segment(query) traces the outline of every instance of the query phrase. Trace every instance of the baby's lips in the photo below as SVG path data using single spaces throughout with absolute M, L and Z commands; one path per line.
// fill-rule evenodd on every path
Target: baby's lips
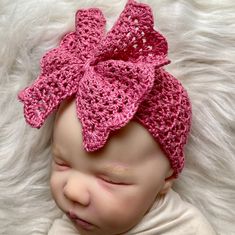
M 90 225 L 94 225 L 88 221 L 77 216 L 74 212 L 70 211 L 67 213 L 67 214 L 70 219 L 74 220 L 78 220 L 84 223 L 85 224 Z
M 74 213 L 70 211 L 70 212 L 67 213 L 68 216 L 72 219 L 77 219 L 78 218 L 75 213 Z

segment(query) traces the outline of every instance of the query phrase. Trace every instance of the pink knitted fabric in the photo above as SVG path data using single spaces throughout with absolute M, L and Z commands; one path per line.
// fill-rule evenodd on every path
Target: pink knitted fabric
M 132 119 L 141 123 L 152 135 L 159 144 L 169 159 L 176 178 L 184 166 L 184 148 L 190 128 L 191 120 L 191 107 L 188 95 L 182 85 L 171 75 L 163 70 L 162 66 L 168 64 L 166 39 L 158 32 L 153 29 L 154 25 L 153 15 L 149 6 L 129 0 L 119 18 L 111 30 L 105 35 L 105 19 L 101 11 L 95 8 L 84 10 L 79 10 L 76 15 L 76 28 L 75 32 L 68 33 L 62 40 L 58 47 L 47 52 L 41 60 L 41 73 L 34 83 L 19 93 L 19 98 L 24 104 L 24 114 L 27 122 L 33 127 L 40 128 L 50 113 L 57 109 L 62 101 L 71 96 L 76 96 L 77 114 L 82 126 L 84 148 L 88 151 L 94 151 L 104 146 L 111 131 L 119 129 L 125 125 Z

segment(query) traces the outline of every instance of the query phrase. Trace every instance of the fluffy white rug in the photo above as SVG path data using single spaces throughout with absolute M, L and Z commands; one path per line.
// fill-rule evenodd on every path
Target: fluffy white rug
M 155 25 L 168 39 L 170 49 L 169 56 L 172 62 L 168 67 L 169 71 L 182 81 L 191 96 L 193 108 L 193 126 L 187 150 L 186 166 L 180 178 L 175 183 L 174 187 L 182 196 L 186 200 L 197 206 L 211 222 L 218 234 L 225 235 L 235 234 L 234 220 L 235 216 L 235 98 L 235 5 L 234 0 L 213 0 L 209 1 L 195 0 L 190 1 L 184 0 L 145 0 L 153 9 L 155 17 Z M 39 73 L 39 61 L 44 52 L 58 44 L 59 40 L 65 33 L 74 29 L 74 14 L 78 8 L 95 6 L 103 11 L 107 20 L 107 31 L 111 27 L 124 7 L 126 0 L 89 0 L 85 1 L 67 0 L 0 0 L 0 234 L 9 235 L 46 234 L 53 220 L 61 214 L 51 198 L 48 185 L 50 158 L 50 139 L 53 116 L 41 130 L 32 129 L 25 123 L 22 112 L 22 105 L 16 99 L 17 92 L 33 81 Z

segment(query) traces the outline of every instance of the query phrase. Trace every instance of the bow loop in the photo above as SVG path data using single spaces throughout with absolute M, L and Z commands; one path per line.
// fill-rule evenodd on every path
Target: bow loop
M 79 84 L 79 88 L 76 97 L 77 114 L 81 122 L 83 129 L 84 146 L 87 151 L 93 151 L 99 149 L 105 144 L 110 132 L 119 129 L 132 119 L 136 112 L 140 103 L 144 100 L 145 96 L 150 92 L 154 82 L 154 68 L 151 66 L 144 66 L 141 64 L 136 65 L 130 62 L 127 62 L 110 60 L 102 62 L 93 67 L 89 67 Z
M 95 52 L 95 57 L 97 57 L 99 61 L 109 60 L 110 59 L 128 61 L 135 63 L 139 63 L 139 62 L 151 64 L 157 68 L 167 64 L 170 62 L 166 57 L 168 48 L 166 39 L 158 32 L 154 30 L 154 24 L 153 15 L 150 7 L 145 4 L 137 3 L 134 1 L 129 1 L 115 24 L 98 46 L 97 50 Z
M 26 88 L 18 94 L 18 99 L 24 103 L 24 115 L 27 122 L 33 127 L 40 128 L 49 114 L 55 110 L 64 99 L 73 95 L 77 92 L 79 81 L 85 72 L 84 65 L 87 65 L 86 61 L 92 57 L 92 49 L 93 51 L 104 35 L 105 19 L 102 13 L 99 9 L 92 8 L 87 10 L 79 10 L 76 15 L 76 31 L 68 34 L 61 40 L 59 47 L 51 50 L 43 56 L 40 63 L 41 67 L 41 73 L 35 82 L 30 86 Z

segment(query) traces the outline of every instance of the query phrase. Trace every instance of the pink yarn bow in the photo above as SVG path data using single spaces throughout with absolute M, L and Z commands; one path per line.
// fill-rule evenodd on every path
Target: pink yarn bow
M 110 132 L 120 128 L 126 124 L 136 113 L 139 105 L 145 98 L 152 88 L 154 83 L 156 69 L 169 63 L 166 57 L 167 53 L 167 43 L 164 37 L 153 29 L 154 24 L 152 12 L 149 6 L 130 0 L 112 29 L 105 36 L 105 19 L 101 11 L 95 8 L 84 10 L 79 10 L 76 15 L 76 30 L 66 35 L 62 40 L 58 48 L 53 49 L 45 54 L 41 61 L 41 73 L 35 82 L 29 87 L 20 92 L 18 97 L 24 104 L 24 114 L 27 121 L 32 127 L 40 128 L 50 113 L 59 107 L 61 102 L 67 98 L 72 96 L 76 97 L 77 114 L 81 122 L 83 128 L 84 146 L 86 150 L 91 151 L 98 149 L 104 145 Z

